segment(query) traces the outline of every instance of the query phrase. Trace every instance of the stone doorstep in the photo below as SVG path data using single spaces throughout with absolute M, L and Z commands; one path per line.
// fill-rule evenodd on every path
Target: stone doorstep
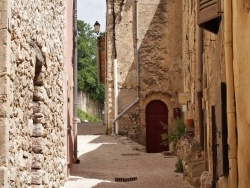
M 142 146 L 138 144 L 139 145 L 136 145 L 132 146 L 132 149 L 137 151 L 146 152 L 146 150 L 145 146 Z
M 139 144 L 128 137 L 124 136 L 120 136 L 122 137 L 118 137 L 119 142 L 121 142 L 123 144 L 129 145 L 133 151 L 134 150 L 143 152 L 147 151 L 146 150 L 145 146 Z

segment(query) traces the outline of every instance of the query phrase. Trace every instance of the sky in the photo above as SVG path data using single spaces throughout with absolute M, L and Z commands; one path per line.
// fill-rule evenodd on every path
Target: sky
M 96 21 L 98 21 L 99 22 L 101 26 L 100 31 L 103 32 L 105 31 L 105 27 L 106 7 L 106 0 L 77 0 L 77 18 L 78 20 L 82 20 L 86 23 L 89 23 L 92 28 Z

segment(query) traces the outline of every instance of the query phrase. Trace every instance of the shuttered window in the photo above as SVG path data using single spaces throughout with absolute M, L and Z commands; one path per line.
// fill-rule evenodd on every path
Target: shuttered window
M 221 13 L 221 0 L 198 0 L 197 6 L 198 11 L 197 16 L 197 22 L 199 26 L 212 32 L 217 33 L 219 28 Z

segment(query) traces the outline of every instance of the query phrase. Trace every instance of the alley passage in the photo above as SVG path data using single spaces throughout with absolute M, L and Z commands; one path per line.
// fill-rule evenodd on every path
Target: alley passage
M 105 135 L 105 127 L 100 123 L 82 123 L 78 125 L 78 153 L 80 164 L 74 164 L 72 168 L 72 173 L 65 185 L 65 188 L 92 188 L 90 187 L 99 188 L 150 188 L 192 188 L 183 178 L 182 174 L 174 172 L 177 158 L 173 156 L 164 157 L 161 153 L 146 153 L 144 147 L 134 142 L 126 137 Z

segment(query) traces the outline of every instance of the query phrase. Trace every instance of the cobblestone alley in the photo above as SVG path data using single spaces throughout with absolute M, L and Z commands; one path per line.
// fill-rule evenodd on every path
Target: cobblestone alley
M 182 174 L 174 172 L 177 158 L 173 156 L 164 157 L 161 153 L 146 153 L 144 147 L 125 137 L 105 135 L 105 127 L 99 123 L 100 124 L 86 123 L 78 124 L 78 153 L 80 164 L 74 164 L 72 168 L 72 172 L 67 183 L 65 184 L 65 188 L 88 188 L 92 187 L 97 188 L 124 188 L 122 187 L 136 188 L 192 188 L 183 178 Z

